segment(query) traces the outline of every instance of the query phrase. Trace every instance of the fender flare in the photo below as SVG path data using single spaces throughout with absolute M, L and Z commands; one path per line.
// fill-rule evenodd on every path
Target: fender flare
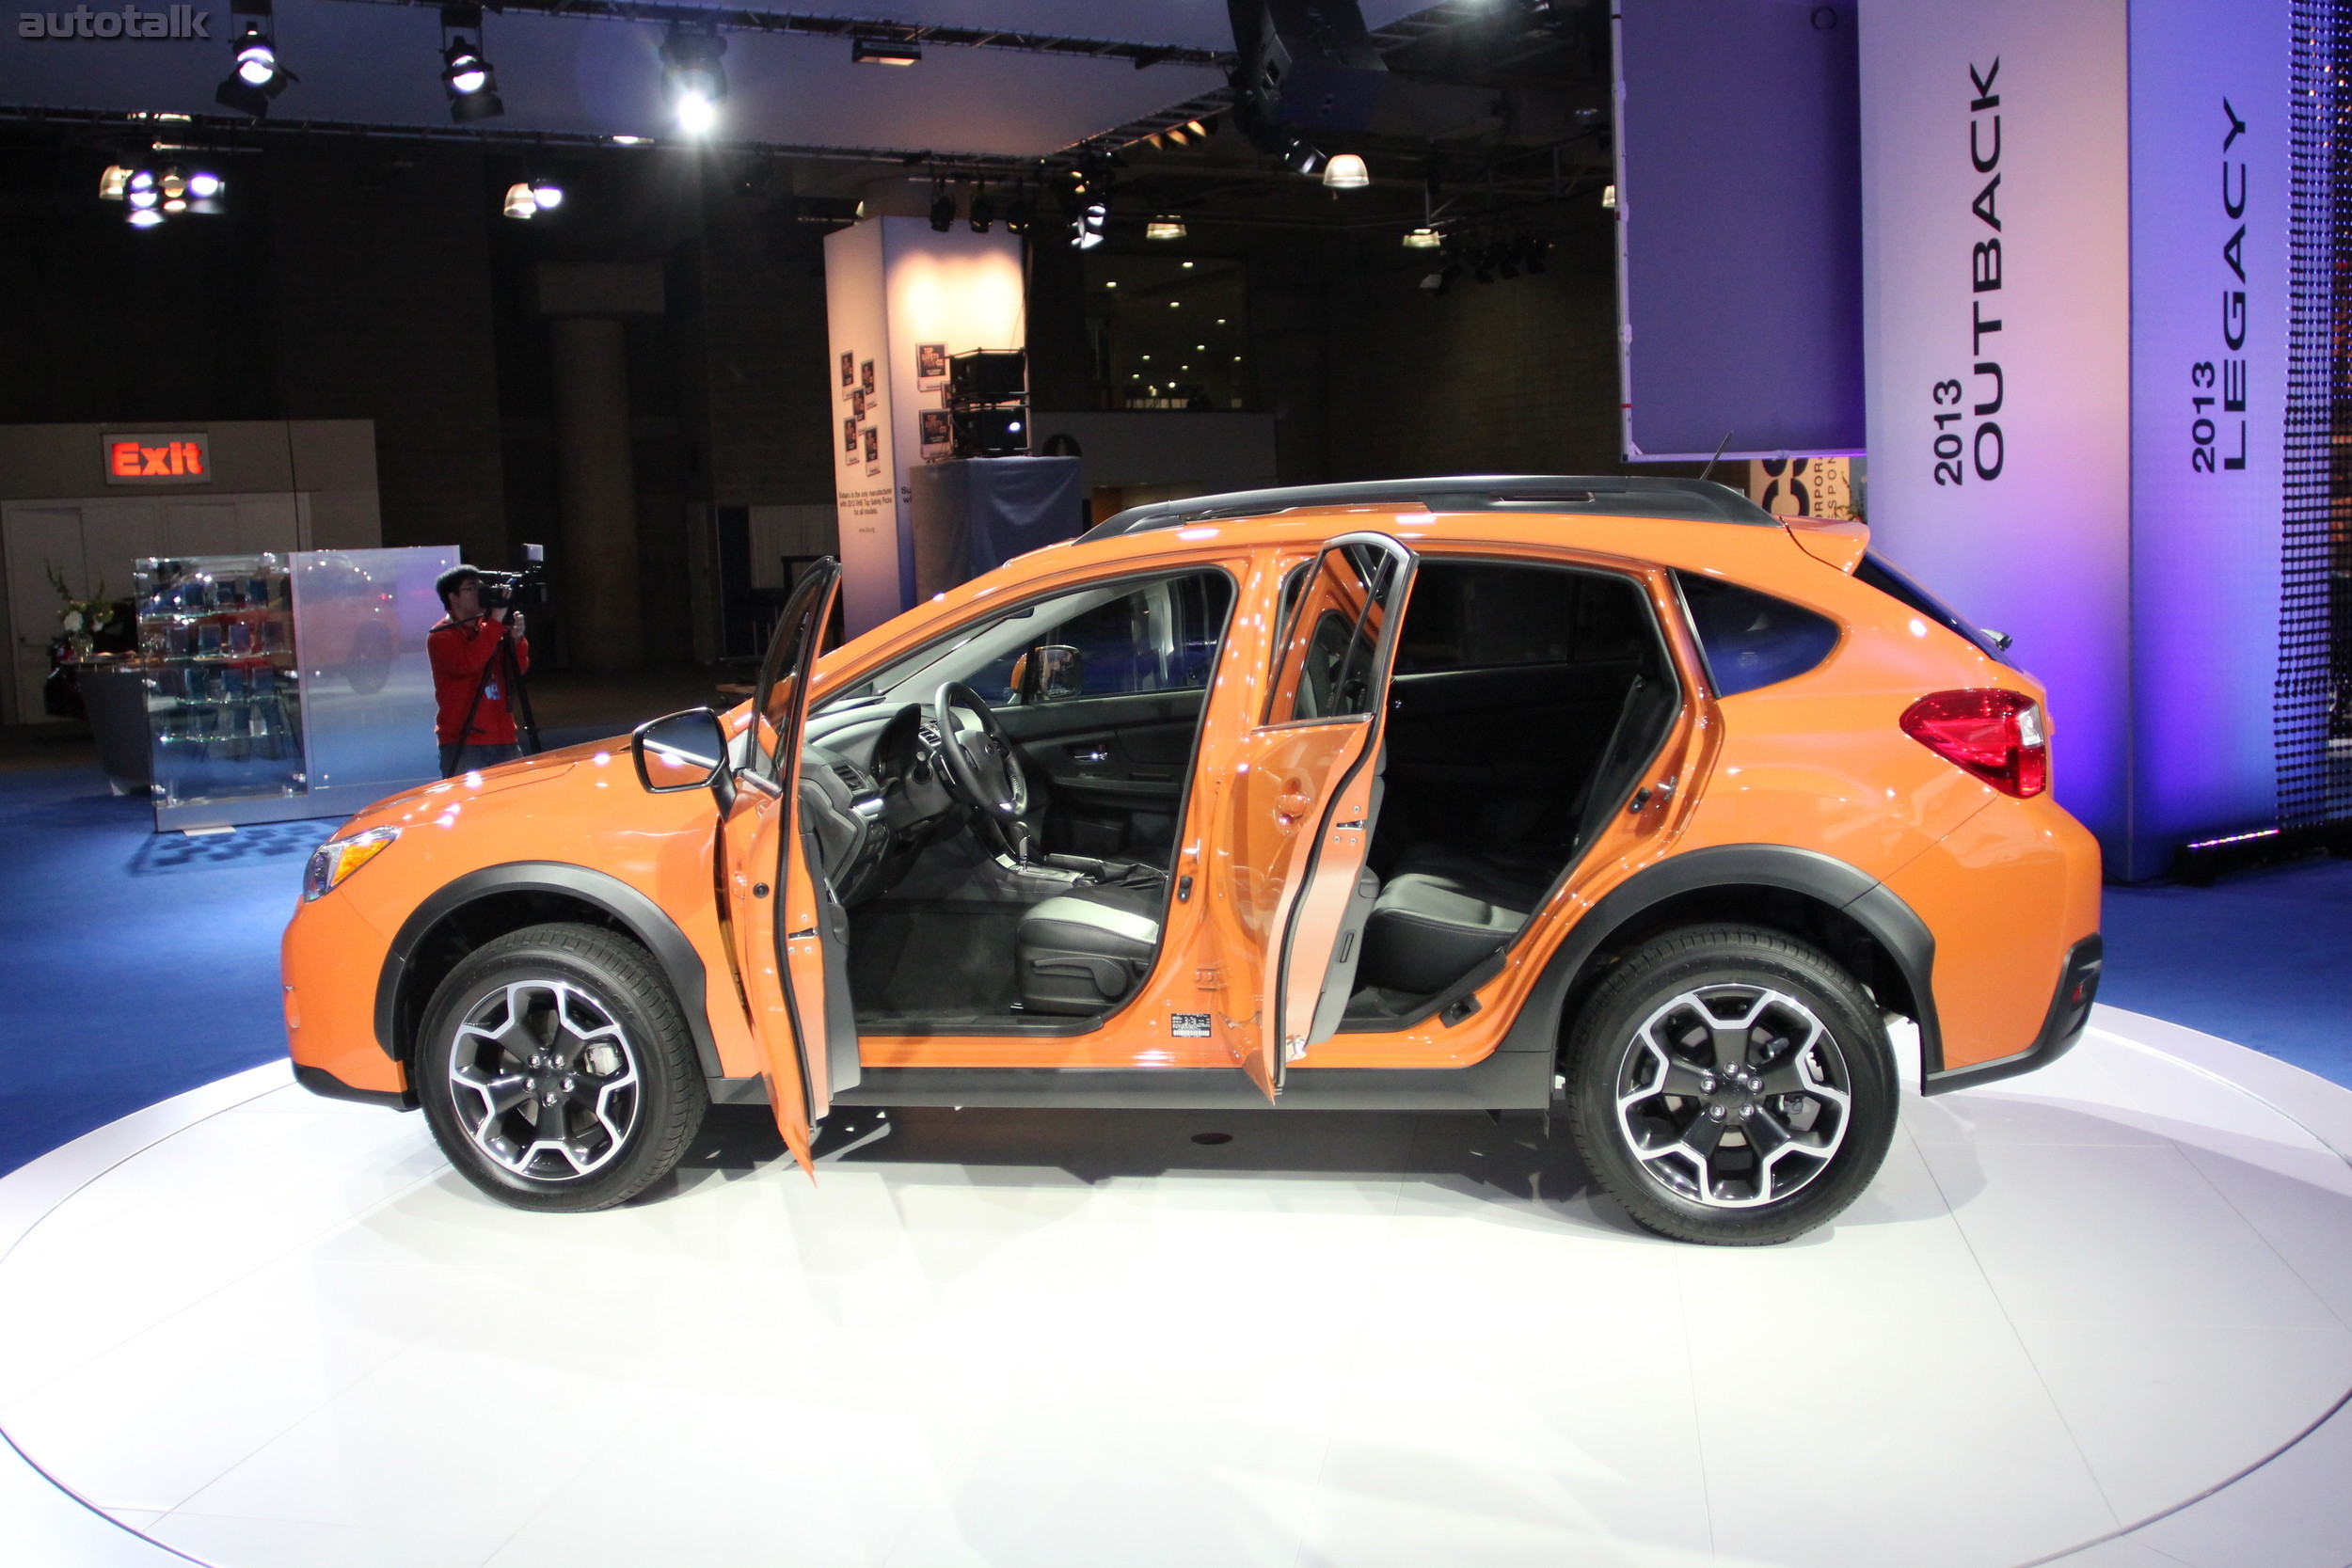
M 387 951 L 377 984 L 373 1018 L 376 1041 L 388 1057 L 400 1060 L 396 1036 L 409 965 L 426 936 L 452 913 L 486 896 L 514 893 L 548 893 L 588 903 L 611 916 L 654 956 L 685 1014 L 698 1059 L 707 1079 L 723 1076 L 707 1016 L 706 970 L 702 958 L 677 924 L 647 895 L 611 874 L 566 863 L 523 861 L 476 869 L 439 888 L 410 913 Z
M 1836 858 L 1812 850 L 1764 843 L 1708 847 L 1676 855 L 1640 872 L 1612 891 L 1580 920 L 1551 956 L 1499 1050 L 1557 1052 L 1565 1003 L 1602 945 L 1631 920 L 1668 898 L 1712 888 L 1776 888 L 1806 895 L 1844 913 L 1883 947 L 1904 976 L 1915 1004 L 1923 1079 L 1943 1069 L 1941 1036 L 1932 989 L 1934 938 L 1923 921 L 1883 882 Z

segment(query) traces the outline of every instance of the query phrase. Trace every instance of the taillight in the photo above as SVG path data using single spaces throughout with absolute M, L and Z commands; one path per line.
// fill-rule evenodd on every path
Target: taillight
M 1972 689 L 1935 692 L 1920 699 L 1903 713 L 1899 723 L 1906 735 L 2006 794 L 2021 799 L 2036 795 L 2046 789 L 2050 771 L 2043 714 L 2032 698 L 2003 689 Z

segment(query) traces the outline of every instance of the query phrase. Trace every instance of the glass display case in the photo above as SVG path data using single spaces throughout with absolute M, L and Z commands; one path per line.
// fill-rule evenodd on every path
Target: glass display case
M 437 775 L 433 689 L 424 635 L 442 613 L 433 579 L 457 559 L 453 547 L 422 547 L 142 560 L 135 567 L 140 646 L 152 758 L 152 797 L 158 831 L 342 815 Z
M 266 553 L 248 556 L 144 560 L 135 567 L 140 653 L 145 666 L 154 800 L 160 827 L 187 806 L 237 801 L 290 802 L 304 795 L 307 782 L 293 626 L 291 562 L 285 557 Z

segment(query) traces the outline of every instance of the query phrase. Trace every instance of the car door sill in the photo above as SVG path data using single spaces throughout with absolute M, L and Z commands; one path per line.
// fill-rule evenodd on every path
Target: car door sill
M 950 1105 L 977 1108 L 1405 1110 L 1457 1111 L 1547 1108 L 1552 1099 L 1554 1064 L 1549 1051 L 1496 1053 L 1470 1067 L 1450 1069 L 1294 1069 L 1274 1106 L 1239 1069 L 1212 1069 L 866 1068 L 859 1086 L 833 1096 L 834 1103 L 846 1105 Z

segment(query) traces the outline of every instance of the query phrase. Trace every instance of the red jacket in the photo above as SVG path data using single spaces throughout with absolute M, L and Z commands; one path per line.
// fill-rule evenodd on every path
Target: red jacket
M 494 662 L 507 639 L 507 624 L 485 616 L 463 625 L 445 619 L 429 630 L 427 643 L 437 704 L 437 736 L 441 745 L 461 743 L 458 732 L 471 708 L 473 719 L 462 743 L 472 745 L 499 745 L 516 742 L 517 736 L 501 667 Z M 528 638 L 521 638 L 513 642 L 516 670 L 527 673 L 530 663 Z

